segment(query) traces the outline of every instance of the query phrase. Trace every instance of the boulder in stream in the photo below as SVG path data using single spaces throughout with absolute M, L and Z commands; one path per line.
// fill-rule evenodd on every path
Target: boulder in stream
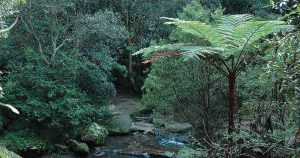
M 184 133 L 189 131 L 192 127 L 192 125 L 188 123 L 181 123 L 173 121 L 171 121 L 165 124 L 165 129 L 170 132 L 179 133 Z
M 87 144 L 86 143 L 82 143 L 72 139 L 70 139 L 67 143 L 72 152 L 73 152 L 77 155 L 82 156 L 87 156 L 89 153 L 89 148 Z
M 103 126 L 96 123 L 92 123 L 84 132 L 83 136 L 81 138 L 82 141 L 87 143 L 91 143 L 97 145 L 103 145 L 109 133 L 107 129 Z
M 124 128 L 113 126 L 112 126 L 108 128 L 109 134 L 111 136 L 122 136 L 129 135 L 130 133 L 130 129 Z
M 133 122 L 131 127 L 131 131 L 135 132 L 134 131 L 142 132 L 146 134 L 146 133 L 150 133 L 156 130 L 155 126 L 154 125 L 154 124 L 143 122 Z
M 171 151 L 167 151 L 158 149 L 144 148 L 134 147 L 136 148 L 128 148 L 116 150 L 115 149 L 114 153 L 122 155 L 134 156 L 139 157 L 146 157 L 147 155 L 151 157 L 168 158 L 173 158 L 176 154 L 176 152 Z

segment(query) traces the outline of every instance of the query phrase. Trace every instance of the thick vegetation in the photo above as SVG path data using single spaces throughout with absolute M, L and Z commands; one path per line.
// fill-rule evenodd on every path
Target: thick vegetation
M 170 44 L 153 46 L 141 50 L 135 54 L 143 54 L 145 61 L 153 63 L 153 69 L 146 81 L 145 88 L 146 94 L 143 99 L 147 104 L 158 105 L 168 105 L 175 109 L 175 113 L 185 114 L 185 119 L 193 125 L 195 120 L 200 128 L 193 126 L 196 133 L 196 138 L 198 142 L 194 147 L 201 151 L 199 157 L 253 157 L 273 157 L 296 156 L 297 148 L 294 148 L 298 140 L 297 136 L 299 110 L 298 93 L 298 74 L 295 69 L 299 63 L 297 36 L 298 32 L 296 26 L 283 25 L 284 21 L 268 21 L 252 20 L 250 15 L 227 15 L 220 18 L 217 10 L 208 10 L 202 5 L 194 2 L 188 6 L 179 14 L 181 19 L 194 20 L 198 21 L 187 21 L 170 18 L 163 18 L 169 21 L 165 24 L 177 25 L 177 29 L 171 39 Z M 205 129 L 211 135 L 210 127 L 205 125 L 207 118 L 203 118 L 202 114 L 209 113 L 210 103 L 216 108 L 225 110 L 218 103 L 209 100 L 225 102 L 215 97 L 224 90 L 228 90 L 227 95 L 223 92 L 223 96 L 227 97 L 228 113 L 228 119 L 213 117 L 213 127 L 218 127 L 218 123 L 214 119 L 226 121 L 228 134 L 224 134 L 221 129 L 212 136 L 205 134 Z M 200 69 L 211 68 L 210 73 L 216 74 L 213 68 L 227 79 L 227 84 L 223 81 L 215 82 L 214 78 L 220 79 L 221 77 L 208 75 Z M 285 7 L 297 8 L 297 4 L 278 2 L 277 7 L 281 12 L 288 12 Z M 291 19 L 288 23 L 296 25 L 298 11 L 291 11 L 284 18 Z M 181 56 L 186 61 L 178 60 L 170 64 L 169 58 L 177 58 Z M 218 87 L 218 82 L 225 84 L 229 88 L 214 89 Z M 195 60 L 201 63 L 188 68 L 187 64 L 194 64 Z M 195 105 L 206 108 L 199 111 L 195 110 Z M 202 85 L 203 90 L 199 90 L 198 85 Z M 176 62 L 184 64 L 177 67 Z M 208 76 L 213 77 L 208 80 L 204 79 Z M 224 135 L 221 142 L 219 135 Z M 199 98 L 203 102 L 196 102 Z M 200 92 L 208 94 L 203 96 Z M 205 86 L 211 86 L 212 90 Z M 218 112 L 215 108 L 212 112 Z M 198 71 L 194 72 L 195 66 Z M 199 140 L 198 135 L 202 136 Z M 213 86 L 210 81 L 214 82 Z
M 110 98 L 118 94 L 119 90 L 131 90 L 142 96 L 142 105 L 151 112 L 154 124 L 160 118 L 171 118 L 176 121 L 189 123 L 191 127 L 189 145 L 179 152 L 179 156 L 186 158 L 209 157 L 256 157 L 260 158 L 299 157 L 300 143 L 300 73 L 300 6 L 298 0 L 154 0 L 23 0 L 1 0 L 0 5 L 0 73 L 1 77 L 0 90 L 0 144 L 12 151 L 28 157 L 28 151 L 34 150 L 38 156 L 57 147 L 64 148 L 64 145 L 72 144 L 71 149 L 83 155 L 89 154 L 88 146 L 82 142 L 102 145 L 105 141 L 113 114 Z

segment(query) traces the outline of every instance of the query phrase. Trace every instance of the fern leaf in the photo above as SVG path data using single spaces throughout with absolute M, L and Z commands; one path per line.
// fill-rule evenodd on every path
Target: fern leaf
M 183 33 L 189 33 L 190 35 L 202 38 L 207 41 L 210 45 L 211 46 L 215 46 L 219 47 L 221 43 L 224 39 L 222 35 L 222 34 L 219 33 L 216 28 L 214 28 L 211 26 L 204 23 L 202 23 L 198 21 L 186 21 L 172 18 L 168 18 L 164 17 L 162 19 L 170 20 L 169 21 L 164 23 L 170 25 L 175 25 L 181 29 Z

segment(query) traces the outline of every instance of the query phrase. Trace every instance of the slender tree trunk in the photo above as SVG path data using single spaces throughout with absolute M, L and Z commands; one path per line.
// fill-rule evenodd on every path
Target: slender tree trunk
M 228 140 L 228 151 L 226 157 L 227 158 L 231 158 L 233 157 L 232 153 L 231 148 L 233 144 L 233 140 L 231 136 L 231 135 L 234 131 L 234 109 L 236 106 L 235 92 L 236 80 L 236 73 L 234 72 L 230 72 L 228 78 L 228 133 L 230 136 Z
M 135 80 L 134 80 L 132 72 L 134 71 L 132 70 L 133 64 L 133 57 L 131 53 L 129 53 L 129 57 L 128 68 L 128 78 L 130 82 L 135 93 L 138 93 L 138 91 L 135 84 Z
M 236 106 L 235 92 L 236 88 L 235 90 L 236 82 L 236 76 L 235 72 L 231 72 L 230 74 L 229 72 L 228 83 L 229 84 L 228 91 L 228 134 L 231 134 L 234 130 L 234 109 Z

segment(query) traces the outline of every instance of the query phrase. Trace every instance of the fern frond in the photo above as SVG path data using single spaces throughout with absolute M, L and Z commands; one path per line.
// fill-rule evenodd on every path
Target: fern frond
M 235 42 L 234 32 L 235 32 L 237 27 L 250 21 L 251 19 L 252 21 L 253 16 L 249 14 L 243 14 L 239 15 L 231 15 L 223 16 L 221 19 L 220 23 L 217 27 L 218 31 L 224 36 L 224 41 L 222 41 L 224 46 L 233 48 L 237 48 L 239 47 L 238 43 Z
M 207 41 L 210 45 L 210 46 L 214 46 L 219 47 L 221 42 L 222 41 L 224 40 L 222 34 L 219 33 L 216 28 L 214 28 L 211 26 L 204 23 L 202 23 L 198 21 L 188 21 L 171 18 L 162 17 L 162 19 L 170 20 L 169 21 L 164 23 L 170 25 L 175 25 L 181 29 L 183 33 L 189 33 L 189 34 L 194 36 L 199 37 Z
M 161 18 L 169 21 L 164 24 L 174 25 L 181 29 L 181 34 L 184 35 L 188 34 L 192 37 L 197 37 L 190 41 L 192 43 L 172 44 L 158 46 L 154 46 L 143 49 L 134 54 L 136 55 L 141 54 L 150 61 L 166 57 L 173 57 L 181 55 L 187 58 L 203 58 L 211 62 L 213 58 L 219 61 L 222 61 L 228 72 L 236 69 L 235 67 L 240 65 L 239 63 L 247 57 L 252 55 L 251 51 L 257 41 L 281 29 L 290 28 L 285 26 L 283 21 L 257 21 L 253 20 L 253 16 L 248 14 L 244 14 L 240 15 L 233 15 L 223 16 L 219 23 L 216 27 L 197 21 L 187 21 L 171 18 Z M 226 72 L 220 70 L 223 68 L 217 65 L 221 72 Z M 230 63 L 226 64 L 225 62 L 229 61 L 230 58 Z M 203 45 L 198 44 L 203 42 Z
M 162 58 L 171 57 L 183 56 L 187 58 L 205 58 L 214 56 L 222 56 L 225 50 L 224 48 L 205 46 L 195 46 L 187 44 L 167 44 L 169 45 L 154 46 L 150 46 L 152 47 L 145 48 L 133 54 L 136 55 L 142 54 L 145 59 L 145 63 L 151 62 Z
M 262 38 L 265 37 L 270 34 L 276 32 L 276 27 L 280 26 L 278 25 L 282 25 L 285 23 L 282 21 L 252 21 L 243 24 L 237 27 L 236 30 L 233 35 L 235 39 L 236 43 L 238 43 L 240 50 L 241 50 L 247 46 L 248 45 L 250 45 Z

